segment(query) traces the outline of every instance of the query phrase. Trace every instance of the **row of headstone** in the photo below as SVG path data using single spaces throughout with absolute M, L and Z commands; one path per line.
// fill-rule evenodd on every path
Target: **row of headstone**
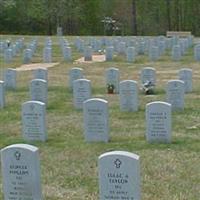
M 170 38 L 166 38 L 162 36 L 154 38 L 146 37 L 147 38 L 137 37 L 139 38 L 133 37 L 127 38 L 113 37 L 112 39 L 104 38 L 101 39 L 91 38 L 88 41 L 78 38 L 75 41 L 75 45 L 79 51 L 84 53 L 84 57 L 86 61 L 92 60 L 92 52 L 101 52 L 105 47 L 106 61 L 112 61 L 113 59 L 114 52 L 119 54 L 126 55 L 127 62 L 134 62 L 136 58 L 136 55 L 140 54 L 141 55 L 145 54 L 149 54 L 149 58 L 152 62 L 158 60 L 161 55 L 163 55 L 166 49 L 172 49 L 172 60 L 179 61 L 189 47 L 191 47 L 192 41 L 190 37 L 183 39 L 176 37 Z M 5 61 L 7 63 L 11 62 L 13 57 L 23 46 L 23 40 L 19 40 L 9 48 L 4 49 Z M 43 62 L 48 63 L 52 62 L 52 42 L 49 37 L 45 39 L 45 46 L 43 50 Z M 37 43 L 34 39 L 29 46 L 24 50 L 23 63 L 29 63 L 35 50 Z M 65 61 L 71 61 L 71 48 L 69 47 L 69 43 L 62 39 L 64 41 L 61 45 L 63 56 Z M 4 44 L 2 41 L 1 45 L 1 49 L 3 49 Z M 198 58 L 198 53 L 195 53 L 195 59 Z M 167 44 L 170 43 L 170 45 Z
M 115 94 L 119 93 L 119 69 L 113 67 L 106 70 L 106 82 L 107 92 L 110 94 Z M 150 67 L 146 67 L 141 70 L 140 77 L 141 84 L 143 85 L 147 84 L 156 85 L 156 71 L 154 68 Z M 187 68 L 182 68 L 184 69 L 179 70 L 178 78 L 184 82 L 184 87 L 185 92 L 191 92 L 192 90 L 192 70 Z M 73 87 L 73 81 L 79 79 L 83 79 L 83 69 L 79 68 L 72 68 L 69 73 L 69 86 L 71 90 Z
M 109 138 L 109 126 L 108 121 L 109 123 L 108 110 L 108 102 L 102 99 L 93 98 L 88 100 L 84 101 L 83 105 L 84 123 L 84 130 L 85 140 L 88 142 L 95 141 L 95 142 L 99 141 L 108 142 Z M 171 108 L 172 108 L 171 104 L 164 102 L 154 102 L 146 105 L 147 134 L 146 132 L 147 141 L 152 142 L 171 142 Z M 138 107 L 137 103 L 137 99 L 135 101 L 129 98 L 127 101 L 133 101 L 127 104 L 126 100 L 123 100 L 128 97 L 126 95 L 121 103 L 121 108 L 125 111 L 136 111 L 137 107 Z M 127 81 L 127 83 L 123 82 L 122 84 L 128 84 L 132 83 L 135 87 L 136 82 Z M 132 89 L 134 92 L 137 91 L 137 87 Z M 152 136 L 155 139 L 151 139 Z M 132 98 L 138 98 L 137 97 Z
M 39 149 L 33 145 L 23 144 L 14 144 L 1 149 L 1 163 L 3 182 L 3 195 L 5 200 L 12 199 L 20 199 L 41 200 L 43 199 L 42 194 L 41 176 L 40 167 Z M 98 160 L 99 184 L 99 197 L 101 200 L 120 199 L 128 199 L 132 200 L 134 199 L 141 200 L 140 161 L 139 156 L 133 153 L 128 152 L 124 151 L 111 151 L 103 154 L 99 156 Z
M 108 142 L 110 138 L 109 135 L 109 120 L 108 103 L 105 99 L 93 98 L 87 100 L 83 102 L 83 107 L 84 129 L 84 136 L 86 142 Z M 171 143 L 171 112 L 172 108 L 171 104 L 166 102 L 156 101 L 157 102 L 148 103 L 146 106 L 146 140 L 150 143 Z
M 26 49 L 24 50 L 23 55 L 23 63 L 26 64 L 31 63 L 31 61 L 33 57 L 34 53 L 35 54 L 37 47 L 37 39 L 34 39 L 34 40 L 29 43 L 31 44 L 28 44 Z
M 52 61 L 52 48 L 48 46 L 49 47 L 45 47 L 43 50 L 43 62 L 46 63 L 51 63 Z
M 176 36 L 171 38 L 167 38 L 163 36 L 153 38 L 149 37 L 143 38 L 139 37 L 137 38 L 133 37 L 125 38 L 127 37 L 121 38 L 120 37 L 104 38 L 98 39 L 94 38 L 90 38 L 87 40 L 80 39 L 79 36 L 75 41 L 75 46 L 79 51 L 84 53 L 85 60 L 91 60 L 91 55 L 93 51 L 98 52 L 102 52 L 105 47 L 105 53 L 106 61 L 112 61 L 114 53 L 117 53 L 121 55 L 126 55 L 127 62 L 134 62 L 137 54 L 141 55 L 148 54 L 151 61 L 156 61 L 165 53 L 166 49 L 172 49 L 172 60 L 179 61 L 186 52 L 188 48 L 192 46 L 193 42 L 192 37 L 184 38 L 180 38 Z M 96 43 L 99 43 L 98 48 L 94 47 Z
M 69 62 L 72 60 L 72 52 L 69 42 L 64 38 L 60 38 L 59 42 L 62 52 L 62 56 L 63 54 L 64 61 Z
M 45 141 L 47 140 L 46 117 L 46 106 L 48 102 L 48 73 L 47 69 L 40 68 L 35 70 L 34 71 L 34 78 L 30 83 L 30 97 L 31 101 L 25 102 L 22 106 L 22 120 L 23 132 L 23 136 L 26 141 L 30 141 L 34 140 Z
M 51 63 L 52 61 L 52 41 L 50 37 L 47 37 L 45 40 L 45 44 L 43 50 L 43 62 L 46 63 Z
M 17 73 L 16 69 L 10 68 L 9 68 L 4 71 L 3 79 L 5 86 L 6 89 L 16 89 L 17 85 Z M 48 73 L 46 69 L 42 68 L 37 68 L 39 69 L 34 70 L 34 79 L 42 79 L 46 81 L 48 85 Z
M 7 63 L 11 63 L 13 59 L 17 54 L 18 53 L 21 51 L 24 46 L 24 38 L 22 38 L 13 43 L 9 40 L 7 41 L 1 45 L 2 47 L 1 46 L 2 51 L 4 54 L 4 62 Z

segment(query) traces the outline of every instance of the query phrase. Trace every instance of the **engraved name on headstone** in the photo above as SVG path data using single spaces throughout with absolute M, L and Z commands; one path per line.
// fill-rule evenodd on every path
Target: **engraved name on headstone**
M 109 200 L 113 199 L 120 200 L 139 200 L 141 199 L 140 178 L 140 163 L 139 156 L 135 154 L 129 152 L 121 151 L 113 151 L 111 152 L 105 153 L 100 156 L 99 157 L 99 164 L 98 162 L 99 170 L 99 180 L 100 196 L 100 200 Z
M 26 144 L 16 144 L 5 147 L 1 151 L 1 161 L 3 181 L 3 194 L 5 200 L 42 200 L 42 196 L 40 172 L 40 164 L 39 157 L 38 148 L 34 146 Z
M 108 106 L 108 102 L 105 100 L 97 98 L 93 98 L 85 101 L 83 105 L 84 123 L 84 130 L 85 140 L 88 142 L 100 142 L 98 141 L 108 142 L 109 138 L 109 133 Z
M 47 139 L 46 120 L 46 107 L 44 103 L 37 101 L 29 101 L 22 104 L 22 123 L 23 135 L 24 139 L 28 141 L 37 140 L 44 141 Z
M 170 143 L 171 141 L 171 106 L 169 103 L 157 101 L 156 102 L 148 103 L 146 106 L 146 138 L 148 142 L 153 143 Z

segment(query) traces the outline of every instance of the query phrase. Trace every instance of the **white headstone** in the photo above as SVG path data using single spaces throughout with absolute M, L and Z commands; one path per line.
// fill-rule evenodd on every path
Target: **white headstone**
M 115 94 L 119 93 L 119 69 L 112 67 L 114 68 L 110 68 L 106 70 L 106 85 L 108 93 L 117 93 Z
M 149 51 L 149 57 L 150 61 L 157 61 L 159 58 L 159 47 L 155 46 L 152 46 Z
M 120 110 L 123 111 L 137 111 L 138 109 L 138 89 L 137 82 L 132 80 L 125 80 L 120 82 L 120 87 L 119 91 L 120 97 Z
M 39 69 L 35 69 L 34 72 L 34 79 L 42 79 L 48 82 L 48 70 L 45 68 L 37 68 Z
M 4 53 L 4 59 L 5 63 L 11 63 L 13 56 L 13 52 L 11 48 L 9 48 L 5 50 Z
M 64 47 L 63 50 L 63 56 L 65 61 L 71 61 L 72 59 L 71 47 Z
M 9 68 L 5 70 L 4 74 L 4 78 L 5 88 L 10 89 L 16 89 L 16 79 L 17 73 L 16 69 Z
M 145 42 L 144 41 L 140 41 L 138 44 L 138 54 L 141 55 L 145 54 Z
M 96 98 L 92 98 L 85 101 L 83 105 L 84 123 L 84 132 L 85 140 L 88 142 L 100 142 L 100 141 L 104 142 L 108 142 L 109 138 L 109 125 L 108 106 L 108 102 L 105 100 Z
M 91 98 L 91 84 L 90 80 L 84 79 L 78 79 L 73 82 L 73 97 L 74 105 L 76 109 L 83 109 L 83 102 Z
M 192 92 L 192 69 L 186 68 L 184 68 L 180 70 L 179 73 L 179 79 L 183 81 L 184 83 L 185 92 L 187 93 L 188 92 Z
M 22 104 L 22 123 L 23 135 L 24 139 L 28 141 L 37 140 L 42 141 L 46 141 L 47 137 L 46 124 L 46 107 L 44 103 L 37 101 L 29 101 Z
M 126 52 L 126 43 L 124 42 L 120 42 L 119 45 L 119 49 L 118 50 L 119 54 L 125 54 Z
M 166 45 L 166 39 L 162 39 L 164 40 L 160 40 L 158 45 L 159 49 L 159 55 L 163 55 L 165 53 Z
M 135 62 L 136 56 L 136 52 L 135 47 L 128 47 L 127 50 L 127 61 L 130 62 Z
M 52 61 L 52 51 L 51 47 L 45 47 L 43 50 L 43 62 L 46 63 L 51 63 Z M 47 45 L 49 45 L 48 43 Z
M 32 53 L 31 49 L 25 49 L 23 53 L 23 63 L 25 63 L 26 64 L 31 62 L 32 57 Z
M 179 110 L 177 109 L 181 110 L 184 109 L 184 82 L 180 80 L 171 80 L 167 82 L 166 92 L 167 96 L 167 102 L 171 104 L 172 108 L 172 110 Z
M 182 56 L 181 53 L 181 49 L 180 45 L 174 45 L 172 49 L 172 60 L 175 61 L 180 61 Z
M 194 57 L 196 61 L 200 61 L 200 44 L 197 44 L 194 48 Z
M 106 47 L 105 55 L 106 61 L 112 61 L 113 60 L 114 48 L 113 46 L 109 46 L 111 47 Z
M 140 160 L 138 155 L 129 152 L 121 151 L 113 151 L 111 152 L 105 153 L 100 156 L 99 155 L 99 160 L 98 164 L 99 168 L 99 184 L 100 196 L 100 200 L 139 200 L 141 199 L 140 178 Z
M 4 85 L 4 81 L 0 81 L 0 108 L 4 108 L 5 104 L 5 92 Z
M 143 68 L 140 75 L 141 83 L 143 84 L 147 82 L 150 82 L 155 85 L 156 83 L 156 70 L 154 68 L 150 67 L 147 67 Z
M 77 80 L 78 79 L 83 79 L 83 69 L 82 68 L 74 67 L 76 68 L 72 68 L 69 72 L 69 87 L 72 91 L 73 87 L 73 81 Z
M 87 61 L 92 61 L 92 47 L 90 46 L 86 46 L 84 50 L 84 60 Z
M 1 150 L 1 161 L 3 181 L 3 192 L 5 200 L 42 200 L 42 196 L 40 172 L 40 165 L 38 148 L 34 146 L 26 144 L 15 144 L 6 147 Z
M 30 83 L 30 94 L 31 100 L 35 101 L 39 101 L 44 103 L 47 104 L 48 97 L 47 99 L 48 94 L 47 83 L 45 80 L 41 79 L 33 79 Z
M 146 137 L 148 142 L 153 143 L 170 143 L 171 141 L 171 106 L 169 103 L 156 101 L 157 102 L 148 103 L 146 106 Z

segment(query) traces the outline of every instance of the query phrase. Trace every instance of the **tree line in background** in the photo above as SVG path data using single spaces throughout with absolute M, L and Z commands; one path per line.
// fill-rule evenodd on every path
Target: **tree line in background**
M 49 35 L 56 34 L 56 30 L 58 26 L 62 27 L 65 35 L 147 35 L 154 35 L 165 34 L 167 30 L 180 31 L 191 31 L 196 36 L 200 35 L 200 0 L 0 0 L 0 34 L 45 34 Z M 105 24 L 106 17 L 109 17 L 114 20 L 111 23 Z

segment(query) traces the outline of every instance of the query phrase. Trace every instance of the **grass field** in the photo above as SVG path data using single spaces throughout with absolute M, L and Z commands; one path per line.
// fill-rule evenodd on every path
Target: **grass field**
M 53 37 L 53 61 L 61 63 L 57 66 L 49 69 L 48 74 L 49 78 L 47 116 L 48 141 L 44 143 L 42 142 L 32 142 L 31 144 L 39 147 L 40 153 L 43 196 L 45 200 L 98 200 L 98 170 L 97 161 L 100 154 L 113 150 L 121 150 L 133 152 L 140 156 L 141 172 L 141 176 L 142 200 L 200 200 L 200 102 L 200 63 L 195 62 L 193 58 L 193 49 L 190 49 L 180 62 L 172 62 L 168 51 L 158 62 L 149 62 L 147 56 L 138 56 L 136 62 L 132 64 L 126 62 L 125 57 L 121 56 L 115 57 L 114 62 L 109 62 L 86 64 L 76 64 L 63 62 L 61 51 L 58 45 L 58 38 Z M 145 140 L 145 107 L 146 103 L 158 100 L 165 101 L 165 87 L 168 80 L 174 79 L 178 79 L 178 70 L 184 67 L 188 67 L 193 69 L 193 92 L 185 95 L 185 109 L 181 112 L 173 112 L 172 119 L 172 144 L 148 144 Z M 72 95 L 68 88 L 68 73 L 71 68 L 76 66 L 83 68 L 85 77 L 91 81 L 92 85 L 92 96 L 102 98 L 108 100 L 109 104 L 110 132 L 111 140 L 108 144 L 102 143 L 85 143 L 83 135 L 83 113 L 74 109 L 72 101 Z M 139 97 L 140 106 L 138 112 L 128 113 L 119 111 L 119 99 L 118 95 L 110 95 L 106 94 L 105 85 L 105 70 L 109 67 L 117 67 L 120 71 L 120 80 L 131 79 L 139 82 L 139 73 L 142 68 L 147 66 L 151 66 L 155 68 L 157 72 L 157 86 L 155 95 L 146 96 L 140 92 Z M 18 85 L 16 91 L 6 91 L 6 107 L 0 111 L 0 148 L 16 143 L 27 143 L 22 139 L 21 122 L 21 107 L 22 103 L 29 100 L 29 82 L 32 78 L 32 71 L 18 73 L 17 82 Z M 38 36 L 39 45 L 32 62 L 42 62 L 42 51 L 44 44 L 44 37 Z M 22 53 L 16 57 L 11 65 L 5 65 L 1 56 L 1 77 L 4 69 L 10 67 L 19 67 L 22 63 Z M 78 59 L 81 55 L 73 47 L 73 59 Z M 2 39 L 11 38 L 15 41 L 16 36 L 1 36 Z M 25 43 L 29 42 L 33 37 L 25 37 Z M 69 41 L 73 41 L 75 37 L 66 37 Z M 2 194 L 2 185 L 0 185 L 0 191 Z

